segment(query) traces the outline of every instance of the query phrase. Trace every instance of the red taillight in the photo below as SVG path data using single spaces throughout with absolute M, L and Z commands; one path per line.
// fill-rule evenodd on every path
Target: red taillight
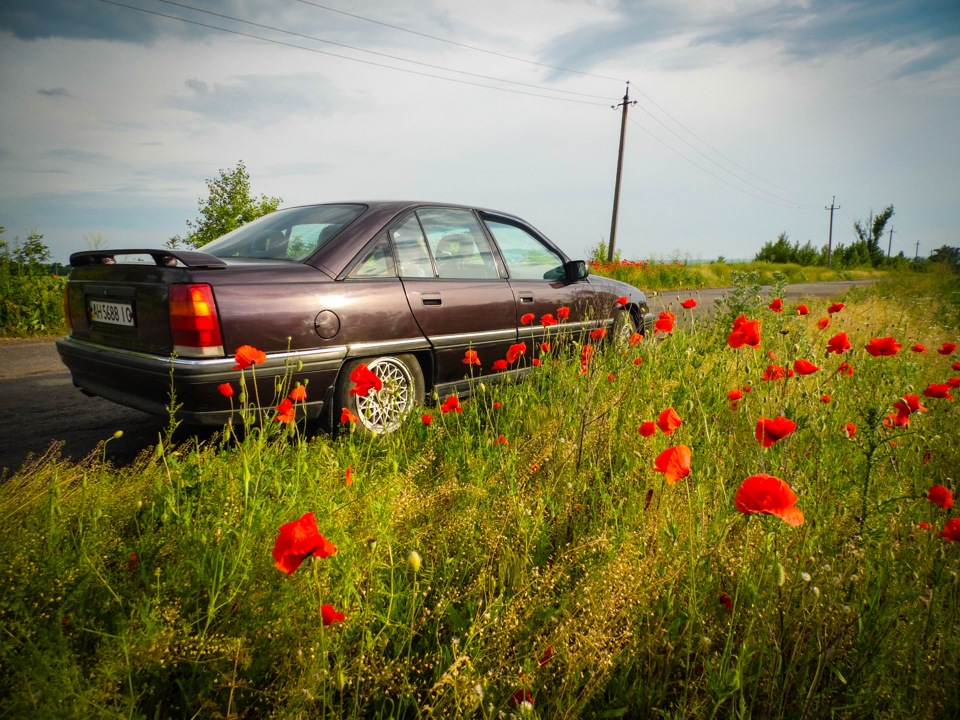
M 223 356 L 223 345 L 218 315 L 212 289 L 208 284 L 175 284 L 170 286 L 169 303 L 169 313 L 172 343 L 175 351 L 179 356 L 198 357 Z
M 63 302 L 63 312 L 68 333 L 68 334 L 72 334 L 73 326 L 72 318 L 70 310 L 69 293 L 70 289 L 70 284 L 69 281 L 65 284 Z

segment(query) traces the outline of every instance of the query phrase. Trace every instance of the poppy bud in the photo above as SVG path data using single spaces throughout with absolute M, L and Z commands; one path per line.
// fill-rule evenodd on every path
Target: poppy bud
M 415 551 L 411 551 L 407 557 L 407 561 L 408 565 L 413 573 L 417 573 L 421 569 L 422 561 L 421 556 Z
M 113 439 L 120 439 L 123 435 L 123 431 L 121 430 L 117 430 L 113 435 Z

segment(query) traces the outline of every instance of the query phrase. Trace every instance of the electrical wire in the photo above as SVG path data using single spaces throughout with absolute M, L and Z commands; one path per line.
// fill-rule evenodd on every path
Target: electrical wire
M 114 0 L 99 0 L 100 2 L 165 18 L 238 36 L 333 57 L 367 65 L 388 69 L 434 79 L 503 92 L 563 102 L 592 105 L 605 105 L 607 104 L 583 100 L 545 95 L 461 80 L 375 62 L 346 56 L 279 40 L 246 33 L 159 12 L 125 4 Z
M 629 121 L 645 132 L 669 150 L 703 172 L 726 185 L 747 195 L 761 201 L 795 209 L 804 209 L 788 201 L 778 198 L 776 202 L 748 191 L 743 188 L 732 183 L 699 164 L 685 155 L 675 148 L 670 145 L 660 138 L 650 130 L 642 125 L 632 118 L 628 117 Z
M 549 69 L 601 79 L 616 81 L 622 83 L 627 81 L 621 79 L 553 65 L 543 63 L 502 53 L 428 34 L 351 13 L 307 0 L 295 0 L 304 4 L 385 27 L 463 48 L 511 60 Z
M 546 91 L 604 100 L 609 100 L 607 95 L 596 95 L 547 87 L 540 85 L 533 84 L 469 72 L 392 55 L 296 32 L 264 24 L 254 22 L 228 15 L 207 10 L 172 0 L 156 0 L 157 2 L 259 28 L 299 38 L 327 44 L 342 48 L 370 54 L 388 59 L 395 60 L 433 69 L 459 74 L 480 79 L 506 83 Z

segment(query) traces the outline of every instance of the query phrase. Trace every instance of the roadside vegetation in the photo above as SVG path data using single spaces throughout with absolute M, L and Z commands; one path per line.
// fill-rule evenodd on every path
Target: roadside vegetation
M 296 419 L 296 406 L 311 389 L 298 386 L 295 366 L 268 412 L 206 445 L 161 443 L 128 468 L 111 468 L 97 452 L 79 465 L 60 460 L 54 447 L 1 485 L 0 714 L 11 717 L 550 718 L 563 717 L 765 718 L 960 717 L 960 517 L 953 503 L 959 463 L 960 279 L 944 268 L 839 297 L 795 305 L 743 291 L 707 320 L 679 302 L 657 318 L 657 333 L 618 347 L 594 337 L 563 349 L 563 322 L 551 347 L 528 347 L 512 359 L 532 369 L 523 383 L 478 384 L 471 398 L 438 397 L 391 436 L 367 436 L 344 414 L 339 437 L 311 436 Z M 241 407 L 258 355 L 245 348 L 223 393 Z

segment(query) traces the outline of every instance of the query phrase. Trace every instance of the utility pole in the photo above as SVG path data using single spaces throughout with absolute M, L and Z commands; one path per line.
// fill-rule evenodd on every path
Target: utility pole
M 830 211 L 829 231 L 828 238 L 828 248 L 827 267 L 831 267 L 832 243 L 832 231 L 834 210 L 840 209 L 840 206 L 835 206 L 835 196 L 832 197 L 831 206 L 824 208 Z
M 891 255 L 892 241 L 892 236 L 895 230 L 891 227 L 889 234 L 888 247 L 887 259 L 889 260 Z
M 915 258 L 915 262 L 918 261 L 919 251 L 919 239 L 916 243 Z
M 619 200 L 623 163 L 626 125 L 629 106 L 637 103 L 629 101 L 629 83 L 628 81 L 622 104 L 611 106 L 612 110 L 622 106 L 622 118 L 620 136 L 617 168 L 611 226 L 608 248 L 608 261 L 612 262 L 614 258 L 614 253 L 619 204 Z

